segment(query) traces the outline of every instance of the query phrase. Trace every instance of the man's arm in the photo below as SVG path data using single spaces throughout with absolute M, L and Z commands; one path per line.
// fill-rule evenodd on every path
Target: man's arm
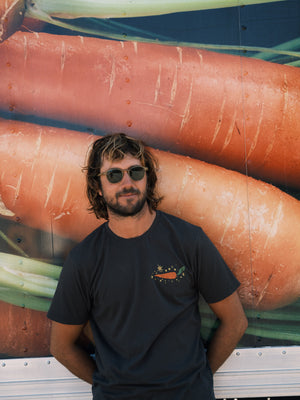
M 81 379 L 91 384 L 93 383 L 92 376 L 96 368 L 95 363 L 88 353 L 79 346 L 76 343 L 83 329 L 84 325 L 68 325 L 59 323 L 52 321 L 51 337 L 50 342 L 50 353 L 62 364 L 75 375 Z
M 230 355 L 247 328 L 248 322 L 246 317 L 237 292 L 235 292 L 226 298 L 218 302 L 209 304 L 210 307 L 219 319 L 220 323 L 209 345 L 207 352 L 207 357 L 213 373 L 215 373 Z

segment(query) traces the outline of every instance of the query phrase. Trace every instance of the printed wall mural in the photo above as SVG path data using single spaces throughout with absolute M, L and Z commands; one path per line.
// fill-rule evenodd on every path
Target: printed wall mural
M 164 197 L 161 209 L 202 227 L 221 253 L 230 268 L 241 282 L 239 293 L 249 319 L 249 327 L 239 346 L 243 347 L 299 345 L 300 272 L 300 4 L 298 0 L 278 1 L 244 1 L 245 6 L 236 6 L 236 1 L 195 1 L 187 2 L 125 1 L 122 10 L 111 1 L 101 6 L 75 5 L 71 2 L 40 1 L 1 2 L 0 94 L 0 357 L 44 356 L 49 354 L 49 322 L 46 315 L 65 258 L 71 248 L 102 222 L 87 212 L 83 168 L 88 147 L 98 136 L 118 130 L 145 140 L 159 160 L 159 191 Z M 199 306 L 203 317 L 203 338 L 208 339 L 217 322 L 207 306 L 202 301 Z M 7 2 L 15 5 L 6 10 Z

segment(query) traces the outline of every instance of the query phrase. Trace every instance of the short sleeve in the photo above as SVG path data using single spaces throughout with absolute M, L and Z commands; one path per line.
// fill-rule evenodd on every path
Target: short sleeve
M 49 310 L 47 315 L 49 319 L 53 320 L 60 323 L 75 325 L 85 323 L 89 318 L 91 303 L 86 278 L 81 272 L 81 268 L 73 260 L 71 255 L 69 255 L 66 260 L 63 266 L 62 272 L 59 279 L 58 285 Z
M 240 284 L 223 259 L 221 255 L 210 239 L 206 236 L 204 232 L 200 230 L 200 234 L 198 240 L 195 261 L 196 265 L 194 266 L 195 270 L 196 284 L 199 291 L 207 303 L 212 303 L 220 301 L 224 299 L 230 295 L 238 288 Z

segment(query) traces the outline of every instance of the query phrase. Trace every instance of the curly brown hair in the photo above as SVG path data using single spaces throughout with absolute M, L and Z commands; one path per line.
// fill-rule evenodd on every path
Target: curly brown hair
M 87 164 L 83 169 L 86 173 L 86 178 L 87 186 L 86 191 L 90 204 L 89 211 L 94 212 L 97 218 L 103 218 L 108 220 L 108 215 L 106 203 L 102 196 L 100 195 L 99 190 L 101 190 L 101 184 L 99 176 L 104 157 L 111 161 L 123 159 L 127 153 L 138 159 L 143 166 L 147 168 L 147 195 L 146 199 L 151 210 L 156 210 L 162 198 L 157 195 L 155 186 L 157 181 L 156 169 L 158 165 L 157 161 L 142 141 L 128 136 L 123 133 L 115 133 L 96 140 L 92 145 L 89 151 L 88 156 Z

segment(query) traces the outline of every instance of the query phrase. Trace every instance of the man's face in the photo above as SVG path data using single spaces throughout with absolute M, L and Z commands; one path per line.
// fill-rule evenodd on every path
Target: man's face
M 100 194 L 105 201 L 108 209 L 108 212 L 117 215 L 126 217 L 127 216 L 133 216 L 137 214 L 146 206 L 147 186 L 147 177 L 146 172 L 143 180 L 135 181 L 131 179 L 127 172 L 124 172 L 122 180 L 117 183 L 110 183 L 105 175 L 100 176 L 101 186 Z M 121 160 L 117 160 L 111 161 L 106 158 L 104 158 L 100 173 L 102 173 L 112 168 L 117 168 L 126 169 L 132 166 L 141 165 L 140 161 L 136 158 L 129 154 Z

